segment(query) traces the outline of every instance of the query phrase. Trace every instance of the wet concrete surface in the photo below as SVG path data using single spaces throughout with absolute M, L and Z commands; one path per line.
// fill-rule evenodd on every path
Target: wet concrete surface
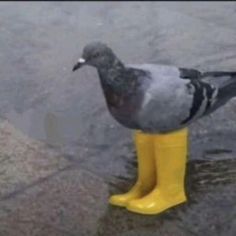
M 139 63 L 146 62 L 170 64 L 204 70 L 236 70 L 236 35 L 235 20 L 236 2 L 106 2 L 0 2 L 0 65 L 0 115 L 0 235 L 6 236 L 35 235 L 77 235 L 119 235 L 123 236 L 142 235 L 236 235 L 236 147 L 234 143 L 236 139 L 236 107 L 234 99 L 210 116 L 199 121 L 191 126 L 189 162 L 186 183 L 189 201 L 158 216 L 140 216 L 108 205 L 107 200 L 111 193 L 127 191 L 134 181 L 136 173 L 135 153 L 131 131 L 122 127 L 114 121 L 108 113 L 95 69 L 87 67 L 76 73 L 71 72 L 72 67 L 79 56 L 84 45 L 95 40 L 100 40 L 109 44 L 123 61 L 129 63 Z

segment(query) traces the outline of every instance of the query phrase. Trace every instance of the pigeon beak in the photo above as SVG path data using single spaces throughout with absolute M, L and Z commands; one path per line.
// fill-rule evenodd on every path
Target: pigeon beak
M 74 71 L 82 67 L 85 63 L 86 62 L 84 58 L 80 58 L 76 64 L 74 66 L 72 70 L 73 71 Z

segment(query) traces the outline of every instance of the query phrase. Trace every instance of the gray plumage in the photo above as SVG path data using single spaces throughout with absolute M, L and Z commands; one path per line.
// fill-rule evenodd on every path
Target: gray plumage
M 197 70 L 163 65 L 150 64 L 134 65 L 125 65 L 120 61 L 109 47 L 104 44 L 98 42 L 89 44 L 84 48 L 82 58 L 74 67 L 73 71 L 84 65 L 90 65 L 96 67 L 100 78 L 101 84 L 106 100 L 108 108 L 111 114 L 119 123 L 128 128 L 141 130 L 150 133 L 162 133 L 174 131 L 187 126 L 196 120 L 211 113 L 224 104 L 236 95 L 236 72 L 207 72 L 203 73 Z

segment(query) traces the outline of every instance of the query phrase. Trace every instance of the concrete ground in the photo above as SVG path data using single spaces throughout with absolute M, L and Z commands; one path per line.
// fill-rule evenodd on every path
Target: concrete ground
M 190 127 L 190 150 L 186 183 L 189 202 L 156 216 L 146 216 L 130 213 L 123 209 L 109 206 L 107 201 L 110 194 L 127 190 L 135 180 L 136 171 L 135 152 L 132 139 L 132 132 L 122 127 L 114 121 L 108 113 L 95 69 L 87 67 L 76 73 L 71 72 L 72 67 L 80 55 L 85 44 L 92 41 L 100 40 L 109 44 L 123 61 L 129 63 L 140 63 L 144 62 L 170 64 L 185 67 L 192 67 L 202 70 L 236 70 L 236 2 L 231 2 L 0 2 L 0 78 L 0 219 L 0 236 L 71 236 L 133 236 L 153 235 L 169 236 L 236 235 L 236 105 L 235 100 L 231 100 L 228 104 L 211 115 L 197 122 Z

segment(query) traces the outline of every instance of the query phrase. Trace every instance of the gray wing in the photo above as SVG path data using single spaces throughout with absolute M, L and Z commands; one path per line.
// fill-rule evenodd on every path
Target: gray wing
M 210 83 L 200 80 L 202 73 L 192 69 L 185 69 L 168 66 L 144 64 L 145 65 L 133 66 L 131 67 L 145 70 L 149 72 L 151 79 L 148 87 L 144 93 L 144 97 L 142 106 L 139 112 L 139 122 L 142 129 L 151 132 L 166 132 L 178 129 L 185 126 L 205 114 L 214 103 L 217 96 L 218 89 Z

